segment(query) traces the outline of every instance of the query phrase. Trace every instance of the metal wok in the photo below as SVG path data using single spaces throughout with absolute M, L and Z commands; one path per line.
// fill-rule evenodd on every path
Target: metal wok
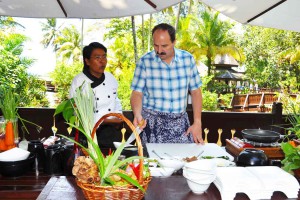
M 248 140 L 250 141 L 264 143 L 271 143 L 276 142 L 279 140 L 284 138 L 286 136 L 274 131 L 257 129 L 245 129 L 241 131 L 242 133 L 243 138 Z

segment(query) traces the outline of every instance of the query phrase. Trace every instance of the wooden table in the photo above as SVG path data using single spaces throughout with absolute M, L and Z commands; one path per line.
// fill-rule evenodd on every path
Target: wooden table
M 68 176 L 50 176 L 42 173 L 37 176 L 32 172 L 27 173 L 27 174 L 17 178 L 4 177 L 0 176 L 0 200 L 4 200 L 15 199 L 20 200 L 27 199 L 50 200 L 76 200 L 76 199 L 80 200 L 84 199 L 83 193 L 79 187 L 76 184 L 74 177 Z M 155 178 L 154 176 L 150 183 L 146 194 L 143 200 L 170 200 L 168 199 L 177 200 L 221 200 L 220 194 L 217 188 L 212 183 L 206 193 L 199 195 L 192 193 L 189 188 L 184 177 L 177 175 L 166 178 Z M 271 200 L 282 200 L 287 198 L 282 192 L 274 192 Z M 244 194 L 237 194 L 234 200 L 249 200 L 249 198 Z

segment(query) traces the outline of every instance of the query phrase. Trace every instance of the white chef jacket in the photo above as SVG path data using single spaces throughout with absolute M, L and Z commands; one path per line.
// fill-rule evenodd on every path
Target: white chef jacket
M 94 120 L 95 124 L 103 115 L 110 113 L 122 113 L 122 108 L 121 103 L 117 95 L 118 83 L 116 79 L 114 77 L 110 72 L 104 72 L 105 76 L 105 80 L 101 84 L 94 88 L 93 89 L 95 95 L 94 116 Z M 70 90 L 69 95 L 70 98 L 74 97 L 76 94 L 75 90 L 83 84 L 83 82 L 90 83 L 94 82 L 91 80 L 82 72 L 75 77 L 72 82 Z

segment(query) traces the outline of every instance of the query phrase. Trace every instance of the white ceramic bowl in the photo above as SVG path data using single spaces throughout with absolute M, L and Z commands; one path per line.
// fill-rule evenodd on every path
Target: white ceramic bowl
M 165 168 L 174 168 L 175 170 L 176 171 L 180 169 L 184 166 L 184 162 L 180 160 L 167 158 L 163 158 L 165 159 L 158 159 L 158 163 L 161 164 L 159 165 Z
M 197 194 L 201 194 L 205 192 L 209 187 L 211 183 L 200 183 L 186 178 L 189 188 L 191 189 L 193 193 Z
M 15 147 L 16 148 L 13 148 L 9 150 L 5 151 L 1 153 L 0 154 L 0 161 L 18 161 L 27 159 L 30 153 L 29 151 L 25 150 Z
M 201 159 L 199 160 L 193 161 L 185 164 L 184 166 L 188 168 L 204 171 L 211 171 L 216 170 L 217 166 L 216 162 L 211 159 Z
M 160 177 L 168 177 L 172 175 L 175 170 L 174 168 L 167 168 L 153 167 L 149 167 L 150 172 L 151 176 Z
M 187 179 L 194 181 L 196 181 L 198 183 L 204 184 L 213 182 L 216 178 L 216 173 L 214 174 L 197 173 L 192 172 L 192 173 L 186 170 L 183 170 L 183 176 Z

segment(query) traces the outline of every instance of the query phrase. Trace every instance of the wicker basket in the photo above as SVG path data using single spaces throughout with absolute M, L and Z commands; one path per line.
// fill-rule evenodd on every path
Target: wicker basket
M 144 197 L 144 193 L 139 189 L 134 186 L 130 185 L 125 187 L 115 186 L 99 186 L 101 185 L 83 183 L 78 180 L 76 180 L 77 185 L 81 188 L 84 194 L 85 198 L 93 200 L 97 199 L 114 200 L 139 200 Z M 112 116 L 123 120 L 132 130 L 135 135 L 136 139 L 136 143 L 138 148 L 138 155 L 143 157 L 143 153 L 141 141 L 139 135 L 136 130 L 132 123 L 125 117 L 121 114 L 117 113 L 109 113 L 100 118 L 94 127 L 91 137 L 93 138 L 99 125 L 107 118 Z M 144 160 L 140 159 L 139 172 L 139 182 L 144 189 L 147 190 L 148 185 L 151 180 L 151 176 L 144 180 L 143 173 L 143 161 Z

